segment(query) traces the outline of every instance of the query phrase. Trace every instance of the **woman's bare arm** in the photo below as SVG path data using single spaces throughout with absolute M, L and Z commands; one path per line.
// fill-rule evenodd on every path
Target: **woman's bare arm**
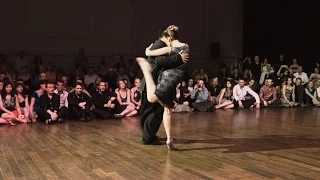
M 159 56 L 169 54 L 171 53 L 171 47 L 167 46 L 168 47 L 159 48 L 161 49 L 151 50 L 147 48 L 145 52 L 146 56 Z

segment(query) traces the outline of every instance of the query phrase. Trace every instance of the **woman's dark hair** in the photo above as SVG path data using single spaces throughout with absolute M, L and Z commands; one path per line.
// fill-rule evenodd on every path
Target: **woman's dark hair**
M 75 85 L 75 87 L 79 85 L 79 87 L 80 85 L 83 89 L 84 87 L 83 83 L 76 82 Z
M 168 27 L 163 26 L 159 31 L 158 33 L 158 37 L 161 38 L 164 36 L 164 33 L 167 28 Z
M 15 94 L 18 95 L 18 92 L 16 90 L 17 87 L 21 86 L 23 89 L 22 93 L 20 94 L 24 97 L 28 96 L 27 95 L 27 93 L 25 91 L 25 85 L 21 83 L 17 83 L 15 87 Z
M 230 89 L 233 89 L 234 85 L 233 81 L 227 80 L 225 84 L 224 88 L 228 89 L 227 85 L 228 83 L 228 81 L 231 85 Z
M 39 82 L 40 85 L 45 84 L 49 83 L 48 82 L 48 80 L 40 80 L 40 84 Z
M 288 85 L 288 79 L 291 79 L 292 81 L 290 85 L 293 86 L 294 86 L 293 78 L 292 77 L 288 77 L 284 80 L 286 81 L 286 85 Z
M 12 87 L 12 91 L 10 93 L 11 96 L 14 97 L 14 88 L 13 90 L 14 86 L 13 83 L 9 82 L 11 81 L 7 81 L 5 82 L 4 83 L 2 92 L 1 90 L 1 95 L 2 99 L 6 99 L 5 98 L 7 94 L 6 90 L 5 90 L 7 86 L 11 85 Z

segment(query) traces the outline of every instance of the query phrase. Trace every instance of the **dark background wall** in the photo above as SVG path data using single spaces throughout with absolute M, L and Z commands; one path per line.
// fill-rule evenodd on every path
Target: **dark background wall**
M 285 59 L 291 64 L 293 58 L 297 58 L 299 64 L 303 65 L 307 71 L 312 72 L 315 66 L 315 62 L 320 62 L 320 44 L 319 46 L 320 34 L 319 21 L 320 13 L 319 9 L 320 5 L 320 1 L 284 0 L 244 0 L 244 56 L 250 56 L 259 55 L 262 57 L 266 56 L 273 61 L 278 60 L 279 54 L 283 53 L 285 55 Z
M 190 45 L 193 67 L 204 68 L 209 72 L 211 68 L 210 47 L 211 42 L 220 42 L 221 48 L 221 56 L 227 58 L 242 57 L 242 45 L 243 29 L 242 24 L 243 0 L 209 0 L 187 1 L 182 0 L 168 1 L 133 0 L 119 0 L 115 1 L 97 0 L 84 1 L 74 0 L 63 0 L 49 1 L 37 0 L 23 1 L 13 0 L 7 1 L 1 0 L 0 13 L 0 53 L 16 53 L 20 50 L 25 50 L 27 54 L 39 54 L 43 56 L 45 61 L 67 63 L 77 52 L 80 47 L 84 48 L 87 55 L 93 64 L 99 60 L 99 55 L 123 55 L 130 56 L 143 55 L 145 48 L 157 38 L 157 32 L 161 26 L 175 24 L 180 27 L 180 39 Z M 8 60 L 15 58 L 8 56 Z

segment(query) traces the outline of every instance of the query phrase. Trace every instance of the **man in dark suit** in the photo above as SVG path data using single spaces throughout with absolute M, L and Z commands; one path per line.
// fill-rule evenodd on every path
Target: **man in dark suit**
M 143 133 L 142 143 L 147 144 L 154 144 L 157 139 L 156 133 L 157 133 L 162 122 L 164 109 L 162 105 L 158 103 L 152 103 L 148 102 L 145 82 L 144 78 L 141 82 L 142 98 L 141 117 L 140 121 Z M 164 70 L 170 69 L 178 66 L 182 64 L 187 62 L 189 58 L 188 54 L 185 54 L 181 52 L 178 54 L 173 52 L 170 56 L 168 55 L 152 57 L 148 57 L 148 61 L 152 69 L 152 75 L 156 84 L 158 83 L 158 78 Z M 166 47 L 167 38 L 163 34 L 166 28 L 162 28 L 159 33 L 159 39 L 155 41 L 150 50 L 160 49 L 158 48 Z
M 40 108 L 37 110 L 38 118 L 46 122 L 46 124 L 50 124 L 53 121 L 63 122 L 62 118 L 66 116 L 67 110 L 66 108 L 59 108 L 60 104 L 60 96 L 54 93 L 55 85 L 54 83 L 50 82 L 49 81 L 46 85 L 46 91 L 40 98 Z

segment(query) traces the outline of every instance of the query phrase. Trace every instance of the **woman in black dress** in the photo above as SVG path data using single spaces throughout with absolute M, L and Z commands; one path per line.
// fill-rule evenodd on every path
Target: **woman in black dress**
M 143 73 L 144 77 L 146 81 L 147 93 L 147 98 L 149 102 L 153 103 L 158 102 L 163 105 L 165 110 L 163 116 L 164 127 L 167 135 L 167 142 L 168 149 L 175 149 L 171 135 L 171 125 L 172 113 L 174 105 L 174 101 L 176 92 L 176 85 L 184 79 L 187 74 L 188 68 L 186 63 L 183 64 L 175 68 L 163 71 L 158 80 L 158 85 L 156 86 L 151 73 L 151 66 L 145 58 L 139 57 L 136 59 Z M 172 53 L 176 53 L 183 52 L 189 54 L 189 46 L 186 44 L 181 42 L 177 39 L 178 35 L 178 26 L 171 25 L 165 30 L 164 34 L 167 39 L 166 44 L 169 46 L 151 51 L 149 48 L 152 46 L 149 46 L 146 50 L 146 56 L 158 56 Z

